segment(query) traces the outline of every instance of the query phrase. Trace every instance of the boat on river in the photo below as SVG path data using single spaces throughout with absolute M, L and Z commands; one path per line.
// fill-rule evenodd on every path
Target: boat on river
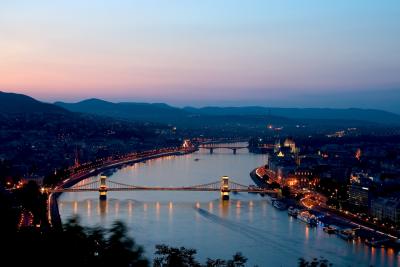
M 315 216 L 313 215 L 308 211 L 302 211 L 298 213 L 297 218 L 298 219 L 301 221 L 306 223 L 311 226 L 316 226 L 317 224 L 317 220 Z
M 335 227 L 330 225 L 323 227 L 323 231 L 329 234 L 333 234 L 337 232 L 339 230 Z
M 288 210 L 288 215 L 293 216 L 291 217 L 297 218 L 297 216 L 299 212 L 299 211 L 298 209 L 291 206 L 290 206 Z

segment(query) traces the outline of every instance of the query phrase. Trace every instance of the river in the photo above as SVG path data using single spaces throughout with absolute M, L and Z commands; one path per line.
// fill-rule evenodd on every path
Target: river
M 310 228 L 303 223 L 287 215 L 287 211 L 279 211 L 272 206 L 267 199 L 255 194 L 242 193 L 230 195 L 230 201 L 221 201 L 219 192 L 172 192 L 132 191 L 130 192 L 108 192 L 108 200 L 99 202 L 98 193 L 83 192 L 75 193 L 63 193 L 59 199 L 60 214 L 63 221 L 74 215 L 79 215 L 83 225 L 92 226 L 98 225 L 109 227 L 116 219 L 125 222 L 129 228 L 129 232 L 136 242 L 143 246 L 148 257 L 152 258 L 155 245 L 164 243 L 170 245 L 197 249 L 199 260 L 203 261 L 207 258 L 230 258 L 235 252 L 239 251 L 249 258 L 249 266 L 297 266 L 298 257 L 309 259 L 322 256 L 337 266 L 400 266 L 400 258 L 391 249 L 371 248 L 358 242 L 347 242 L 338 238 L 334 235 L 328 235 L 320 228 Z M 108 179 L 116 182 L 146 186 L 186 186 L 217 181 L 225 174 L 232 180 L 245 185 L 252 184 L 249 172 L 256 167 L 265 164 L 268 159 L 267 155 L 250 154 L 246 149 L 238 150 L 236 156 L 228 149 L 215 149 L 213 155 L 203 148 L 194 153 L 181 156 L 169 156 L 138 163 L 115 170 Z

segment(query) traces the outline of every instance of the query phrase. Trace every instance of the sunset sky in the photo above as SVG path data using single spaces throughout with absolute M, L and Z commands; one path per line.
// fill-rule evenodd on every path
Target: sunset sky
M 349 106 L 394 107 L 400 94 L 400 0 L 394 0 L 291 0 L 149 0 L 137 1 L 107 0 L 58 0 L 0 0 L 0 90 L 24 93 L 45 101 L 63 100 L 74 101 L 90 97 L 102 98 L 115 101 L 136 101 L 165 102 L 178 105 L 249 105 L 253 104 L 271 106 Z

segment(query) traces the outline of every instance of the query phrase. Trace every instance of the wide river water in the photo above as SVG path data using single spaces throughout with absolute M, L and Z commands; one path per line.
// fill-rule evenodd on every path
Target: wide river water
M 315 257 L 323 257 L 330 260 L 336 266 L 400 266 L 400 257 L 391 250 L 369 247 L 357 242 L 347 242 L 333 235 L 326 234 L 321 227 L 311 228 L 299 221 L 287 215 L 287 211 L 279 211 L 272 206 L 267 199 L 255 194 L 242 193 L 230 195 L 230 201 L 221 202 L 219 192 L 188 192 L 132 191 L 128 192 L 108 192 L 108 200 L 99 202 L 98 192 L 63 193 L 59 199 L 60 216 L 64 222 L 73 215 L 79 215 L 82 224 L 88 226 L 100 225 L 108 228 L 116 219 L 126 223 L 133 238 L 144 247 L 147 256 L 152 259 L 155 245 L 164 243 L 170 245 L 197 249 L 199 260 L 203 261 L 207 258 L 230 258 L 235 252 L 239 251 L 249 258 L 248 266 L 297 266 L 298 258 L 303 257 L 310 260 Z M 109 176 L 108 180 L 128 184 L 147 186 L 186 186 L 217 181 L 225 174 L 232 180 L 245 185 L 253 184 L 249 174 L 252 169 L 267 162 L 268 156 L 248 153 L 246 149 L 238 150 L 235 156 L 231 150 L 219 149 L 210 154 L 208 150 L 201 149 L 195 153 L 182 156 L 173 156 L 155 159 L 120 168 Z

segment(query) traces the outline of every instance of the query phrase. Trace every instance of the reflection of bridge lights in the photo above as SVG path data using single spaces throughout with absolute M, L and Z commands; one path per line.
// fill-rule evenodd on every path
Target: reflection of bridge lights
M 73 206 L 73 213 L 76 214 L 77 214 L 78 209 L 78 205 L 77 201 L 74 201 Z
M 173 215 L 173 204 L 170 200 L 169 204 L 168 213 L 168 219 L 170 224 L 172 223 Z
M 143 209 L 146 213 L 147 209 L 147 203 L 144 203 L 143 205 Z
M 87 216 L 90 217 L 91 215 L 91 201 L 89 200 L 87 200 Z
M 196 204 L 196 208 L 200 208 L 200 203 L 198 201 Z
M 212 212 L 213 210 L 213 202 L 209 202 L 209 206 L 208 204 L 209 208 L 209 212 Z
M 106 200 L 100 200 L 98 203 L 98 214 L 103 217 L 108 213 L 108 201 Z
M 118 218 L 119 212 L 119 201 L 116 201 L 115 206 L 115 214 Z
M 229 214 L 229 209 L 230 205 L 229 201 L 225 201 L 221 200 L 220 203 L 219 207 L 220 209 L 220 216 L 224 217 L 225 219 Z
M 262 208 L 263 214 L 266 214 L 267 207 L 267 203 L 265 200 L 262 204 Z
M 236 203 L 236 207 L 239 208 L 241 207 L 241 202 L 239 199 Z
M 238 219 L 240 217 L 241 209 L 241 202 L 238 200 L 236 204 L 236 215 Z
M 158 202 L 157 201 L 155 206 L 156 208 L 156 220 L 159 221 L 160 213 L 160 203 Z
M 128 202 L 128 213 L 130 217 L 132 214 L 132 203 L 130 199 Z
M 254 216 L 253 209 L 254 211 L 253 207 L 254 207 L 253 201 L 250 201 L 249 204 L 249 211 L 248 213 L 249 217 L 249 221 L 252 222 L 253 220 L 253 214 Z

